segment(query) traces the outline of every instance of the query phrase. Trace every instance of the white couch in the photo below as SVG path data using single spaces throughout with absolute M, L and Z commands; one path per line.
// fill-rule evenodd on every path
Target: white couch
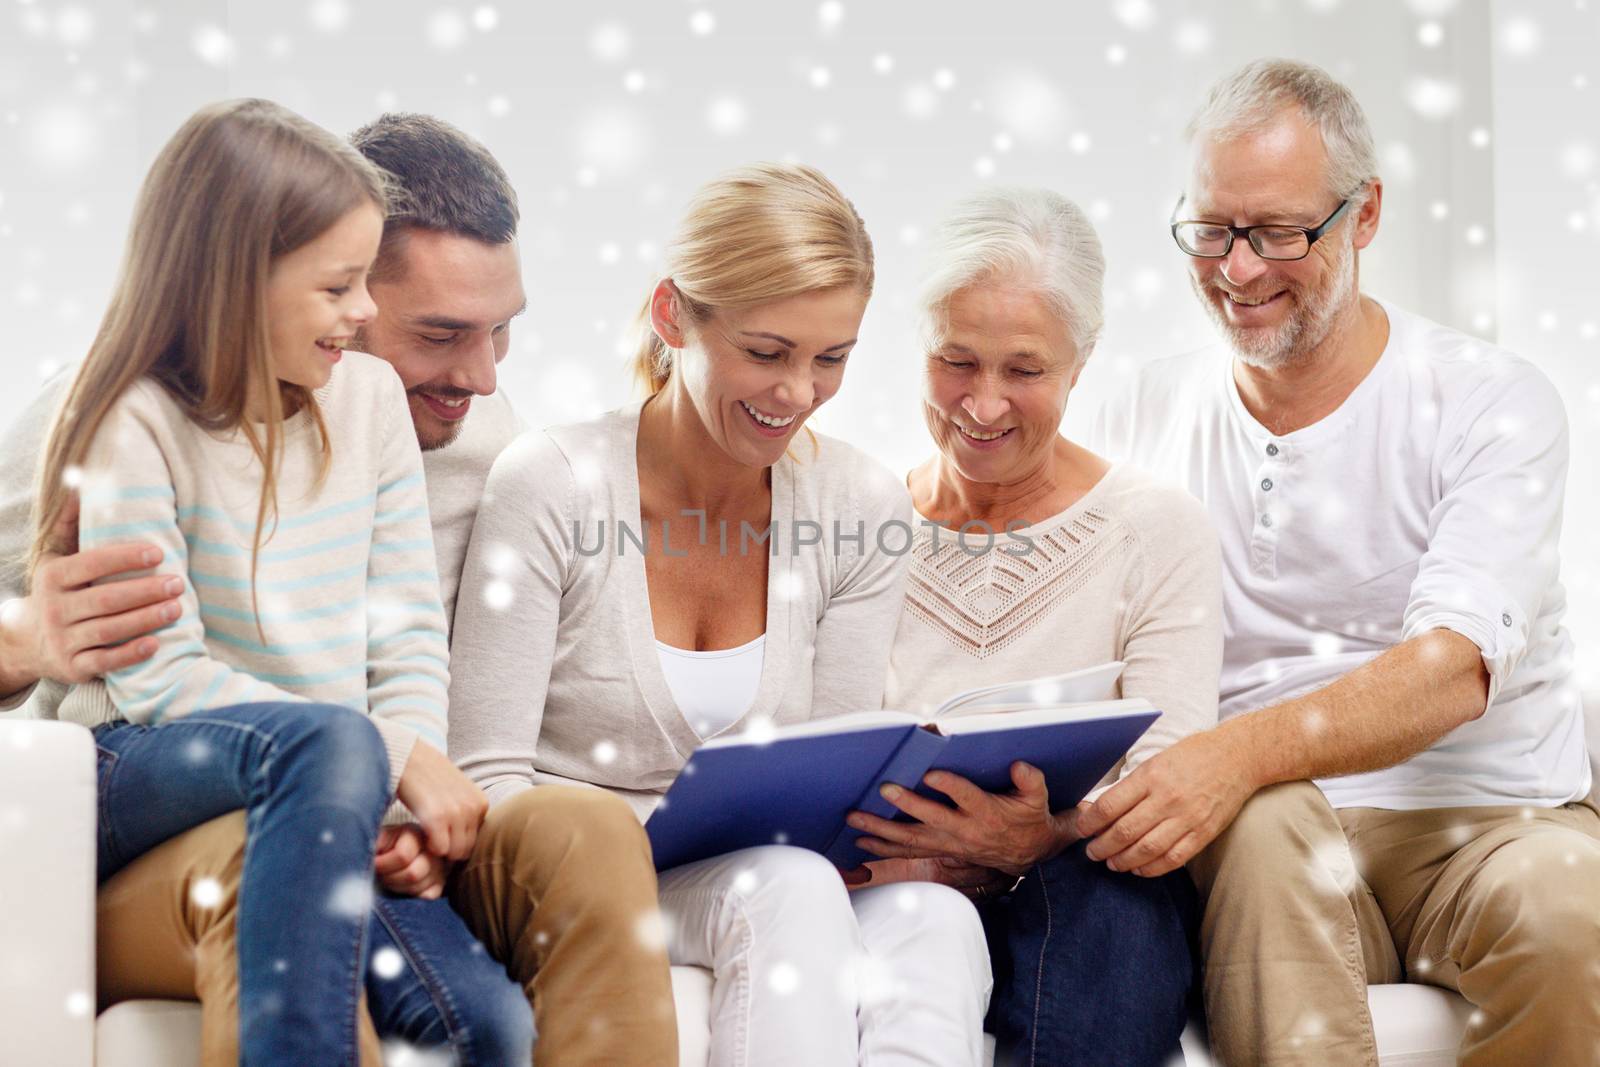
M 0 1063 L 50 1067 L 193 1067 L 198 1064 L 198 1006 L 189 1002 L 139 1001 L 122 1003 L 94 1017 L 94 887 L 95 753 L 88 731 L 63 723 L 0 717 L 0 1035 Z M 1458 996 L 1431 986 L 1405 984 L 1370 987 L 1369 998 L 1384 1067 L 1446 1067 L 1453 1064 L 1461 1032 L 1472 1009 Z M 708 1058 L 709 973 L 699 968 L 674 967 L 672 977 L 677 998 L 682 1067 L 702 1067 Z M 1600 769 L 1600 698 L 1586 700 L 1591 750 Z M 1193 1027 L 1184 1036 L 1185 1067 L 1211 1064 Z

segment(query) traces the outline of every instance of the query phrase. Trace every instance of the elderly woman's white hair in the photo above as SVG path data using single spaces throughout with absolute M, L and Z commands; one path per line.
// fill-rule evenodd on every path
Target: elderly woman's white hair
M 948 301 L 958 292 L 974 285 L 997 283 L 1030 288 L 1039 293 L 1069 330 L 1079 363 L 1088 358 L 1103 327 L 1103 285 L 1105 262 L 1099 238 L 1085 213 L 1069 199 L 1047 189 L 1026 187 L 986 189 L 958 203 L 940 223 L 932 239 L 918 304 L 925 343 L 932 349 L 941 343 Z

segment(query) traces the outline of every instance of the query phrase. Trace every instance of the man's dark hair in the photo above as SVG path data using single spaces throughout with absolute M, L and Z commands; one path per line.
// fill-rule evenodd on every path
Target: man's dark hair
M 503 169 L 486 148 L 447 122 L 428 115 L 413 113 L 387 113 L 351 134 L 350 142 L 364 156 L 392 176 L 399 195 L 393 195 L 378 255 L 372 271 L 374 277 L 393 276 L 398 266 L 396 255 L 409 229 L 422 228 L 468 237 L 491 244 L 503 244 L 515 238 L 519 217 L 516 195 Z

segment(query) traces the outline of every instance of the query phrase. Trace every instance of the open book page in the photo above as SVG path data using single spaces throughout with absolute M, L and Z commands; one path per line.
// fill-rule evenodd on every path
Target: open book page
M 701 750 L 712 748 L 761 744 L 782 739 L 811 736 L 842 734 L 891 726 L 917 725 L 920 721 L 916 716 L 903 712 L 888 710 L 876 710 L 829 716 L 780 727 L 755 723 L 745 730 L 719 737 L 701 746 Z
M 989 711 L 995 708 L 1006 707 L 1072 704 L 1115 699 L 1119 694 L 1118 683 L 1125 664 L 1119 660 L 1053 676 L 1008 682 L 977 688 L 955 695 L 943 703 L 934 713 L 935 718 Z
M 1058 723 L 1116 719 L 1146 714 L 1155 710 L 1148 701 L 1138 698 L 1093 701 L 1044 707 L 1034 705 L 985 707 L 981 710 L 965 711 L 928 725 L 944 736 L 1005 731 Z

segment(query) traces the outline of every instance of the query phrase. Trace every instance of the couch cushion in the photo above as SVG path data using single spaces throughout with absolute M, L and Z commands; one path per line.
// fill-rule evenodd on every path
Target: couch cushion
M 1420 984 L 1389 984 L 1369 987 L 1369 1003 L 1379 1050 L 1381 1067 L 1453 1067 L 1463 1032 L 1473 1009 L 1461 996 L 1447 990 Z
M 200 1067 L 200 1008 L 198 1003 L 183 1001 L 140 1000 L 119 1003 L 100 1015 L 96 1024 L 96 1067 Z
M 711 971 L 700 967 L 686 966 L 672 966 L 671 978 L 677 1013 L 680 1067 L 700 1067 L 708 1062 L 710 1051 L 709 1020 L 712 984 Z
M 101 1014 L 96 1024 L 96 1067 L 200 1067 L 200 1008 L 196 1002 L 138 1000 L 119 1003 Z M 677 1014 L 681 1065 L 704 1065 L 709 1059 L 710 971 L 697 967 L 672 967 L 671 975 Z
M 1382 1067 L 1452 1067 L 1462 1033 L 1472 1009 L 1461 997 L 1440 988 L 1407 984 L 1370 987 L 1369 996 Z M 192 1002 L 130 1001 L 115 1006 L 100 1016 L 96 1028 L 96 1067 L 199 1067 L 200 1007 Z M 671 976 L 677 1005 L 681 1067 L 702 1067 L 709 1059 L 710 971 L 695 967 L 673 967 Z M 1211 1067 L 1199 1029 L 1192 1026 L 1183 1034 L 1184 1067 Z M 992 1041 L 986 1041 L 986 1053 L 992 1058 Z

